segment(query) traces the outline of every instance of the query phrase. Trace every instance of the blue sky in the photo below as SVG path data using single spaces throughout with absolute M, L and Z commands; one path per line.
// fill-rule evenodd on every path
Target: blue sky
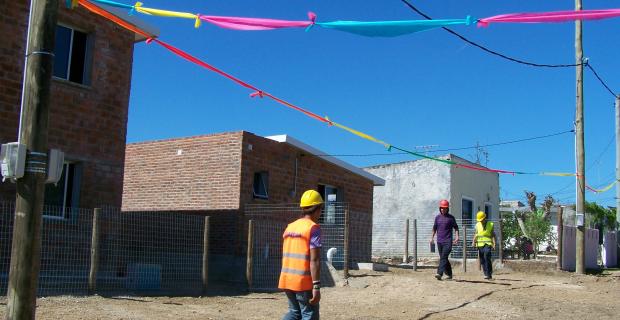
M 205 22 L 198 30 L 193 28 L 192 20 L 139 16 L 160 29 L 160 38 L 274 95 L 400 147 L 411 149 L 423 145 L 438 145 L 440 150 L 539 136 L 572 129 L 575 111 L 575 68 L 548 69 L 519 65 L 488 54 L 439 29 L 393 38 L 369 38 L 321 28 L 246 32 L 221 29 Z M 127 141 L 131 142 L 241 130 L 261 135 L 288 134 L 330 154 L 362 154 L 387 153 L 382 146 L 321 123 L 267 99 L 249 99 L 249 91 L 218 75 L 187 62 L 155 44 L 138 43 L 135 49 Z M 152 0 L 143 2 L 148 7 L 205 14 L 305 20 L 308 11 L 316 12 L 318 21 L 349 20 L 371 21 L 423 19 L 399 0 L 363 1 L 337 1 L 333 0 L 175 1 Z M 457 26 L 452 29 L 489 48 L 520 59 L 549 64 L 574 64 L 574 23 L 557 24 L 493 24 L 487 28 Z M 586 153 L 587 183 L 595 188 L 613 182 L 615 171 L 614 100 L 588 70 L 584 70 Z M 551 138 L 488 148 L 489 167 L 528 172 L 551 171 L 574 172 L 574 135 L 565 134 Z M 505 13 L 572 10 L 575 1 L 435 1 L 411 1 L 418 8 L 437 19 L 481 18 Z M 613 90 L 620 91 L 620 63 L 618 59 L 620 18 L 584 23 L 584 54 Z M 501 175 L 501 199 L 523 199 L 523 189 L 535 191 L 540 199 L 551 193 L 564 202 L 574 202 L 574 178 L 561 177 Z M 340 157 L 357 166 L 413 160 L 411 155 Z M 601 194 L 588 193 L 587 199 L 605 205 L 615 205 L 613 189 Z M 587 0 L 583 9 L 618 8 L 619 1 Z M 474 150 L 454 152 L 463 158 L 472 159 Z

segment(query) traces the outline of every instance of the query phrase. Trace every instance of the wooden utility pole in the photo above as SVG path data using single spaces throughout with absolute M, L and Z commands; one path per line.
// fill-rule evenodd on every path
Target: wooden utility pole
M 413 219 L 413 256 L 412 260 L 413 266 L 413 271 L 417 271 L 417 260 L 418 244 L 417 240 L 418 236 L 417 227 L 417 219 Z
M 251 290 L 253 285 L 253 265 L 254 237 L 254 233 L 253 220 L 250 219 L 248 222 L 248 229 L 247 248 L 246 271 L 246 277 L 248 286 L 248 290 Z
M 202 271 L 202 289 L 203 293 L 206 293 L 208 286 L 209 262 L 209 249 L 210 227 L 210 217 L 206 216 L 204 221 L 203 240 L 203 248 Z
M 34 319 L 36 311 L 36 295 L 40 266 L 41 228 L 45 173 L 45 166 L 36 166 L 35 162 L 44 162 L 47 150 L 48 112 L 51 79 L 53 72 L 53 55 L 58 6 L 58 0 L 31 0 L 25 57 L 25 66 L 22 93 L 18 142 L 26 145 L 28 152 L 25 175 L 16 182 L 16 204 L 9 277 L 6 320 L 15 320 Z
M 344 280 L 349 278 L 349 270 L 350 248 L 350 214 L 348 204 L 345 208 L 344 217 L 345 221 L 344 222 L 344 257 L 343 276 Z
M 582 21 L 578 20 L 575 23 L 575 38 L 576 62 L 579 66 L 576 66 L 576 100 L 575 131 L 576 137 L 576 165 L 577 169 L 576 180 L 576 214 L 583 215 L 584 224 L 581 226 L 577 226 L 576 237 L 576 273 L 581 274 L 585 274 L 585 155 L 584 130 L 583 67 L 582 28 Z M 575 0 L 575 10 L 582 10 L 582 0 Z
M 616 183 L 620 182 L 620 94 L 616 95 L 615 105 L 616 127 Z M 616 184 L 616 200 L 617 204 L 616 209 L 616 221 L 620 224 L 620 185 Z
M 404 251 L 403 262 L 404 264 L 408 263 L 409 257 L 408 242 L 409 244 L 409 219 L 406 219 L 405 224 L 405 232 Z
M 557 248 L 557 262 L 556 260 L 557 265 L 556 266 L 558 270 L 562 270 L 562 263 L 563 241 L 563 207 L 559 206 L 558 205 L 557 224 L 558 243 Z
M 93 294 L 96 292 L 97 276 L 100 257 L 100 251 L 99 253 L 100 243 L 100 224 L 99 222 L 101 218 L 101 208 L 95 208 L 93 214 L 92 232 L 91 241 L 91 257 L 90 261 L 89 282 L 89 294 Z

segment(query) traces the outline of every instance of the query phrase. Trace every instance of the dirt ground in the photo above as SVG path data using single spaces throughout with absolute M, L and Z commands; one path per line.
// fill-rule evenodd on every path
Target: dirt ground
M 387 272 L 353 271 L 348 287 L 322 288 L 321 315 L 323 319 L 539 319 L 620 319 L 620 271 L 608 272 L 597 275 L 578 276 L 570 273 L 539 271 L 527 273 L 505 269 L 496 272 L 493 281 L 485 281 L 477 270 L 463 274 L 455 273 L 455 279 L 450 281 L 438 281 L 433 278 L 434 269 L 427 268 L 416 271 L 394 268 Z M 37 305 L 37 319 L 146 319 L 150 320 L 165 319 L 280 319 L 286 311 L 287 301 L 283 293 L 254 293 L 199 297 L 74 297 L 66 296 L 39 298 Z M 0 318 L 4 318 L 7 298 L 1 297 Z

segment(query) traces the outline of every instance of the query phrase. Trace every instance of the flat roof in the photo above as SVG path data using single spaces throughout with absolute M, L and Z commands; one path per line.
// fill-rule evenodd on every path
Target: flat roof
M 375 186 L 381 186 L 385 185 L 385 180 L 348 163 L 334 157 L 326 155 L 321 151 L 290 136 L 284 134 L 284 135 L 265 136 L 265 138 L 279 142 L 287 143 L 316 156 L 319 156 L 323 159 L 329 162 L 345 169 L 353 173 L 373 181 Z

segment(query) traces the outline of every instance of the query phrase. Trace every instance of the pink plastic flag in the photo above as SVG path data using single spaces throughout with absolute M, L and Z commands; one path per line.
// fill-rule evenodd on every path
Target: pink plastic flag
M 214 24 L 220 27 L 229 29 L 250 31 L 255 30 L 269 30 L 283 28 L 308 27 L 314 24 L 316 16 L 313 12 L 308 12 L 309 21 L 295 21 L 271 19 L 259 18 L 230 17 L 224 16 L 220 16 L 198 15 L 201 20 Z
M 569 11 L 546 12 L 540 13 L 527 13 L 507 14 L 499 15 L 483 19 L 479 19 L 477 25 L 480 27 L 486 27 L 491 23 L 553 23 L 580 20 L 591 20 L 604 19 L 616 17 L 620 17 L 620 9 L 604 9 L 602 10 L 591 10 Z

